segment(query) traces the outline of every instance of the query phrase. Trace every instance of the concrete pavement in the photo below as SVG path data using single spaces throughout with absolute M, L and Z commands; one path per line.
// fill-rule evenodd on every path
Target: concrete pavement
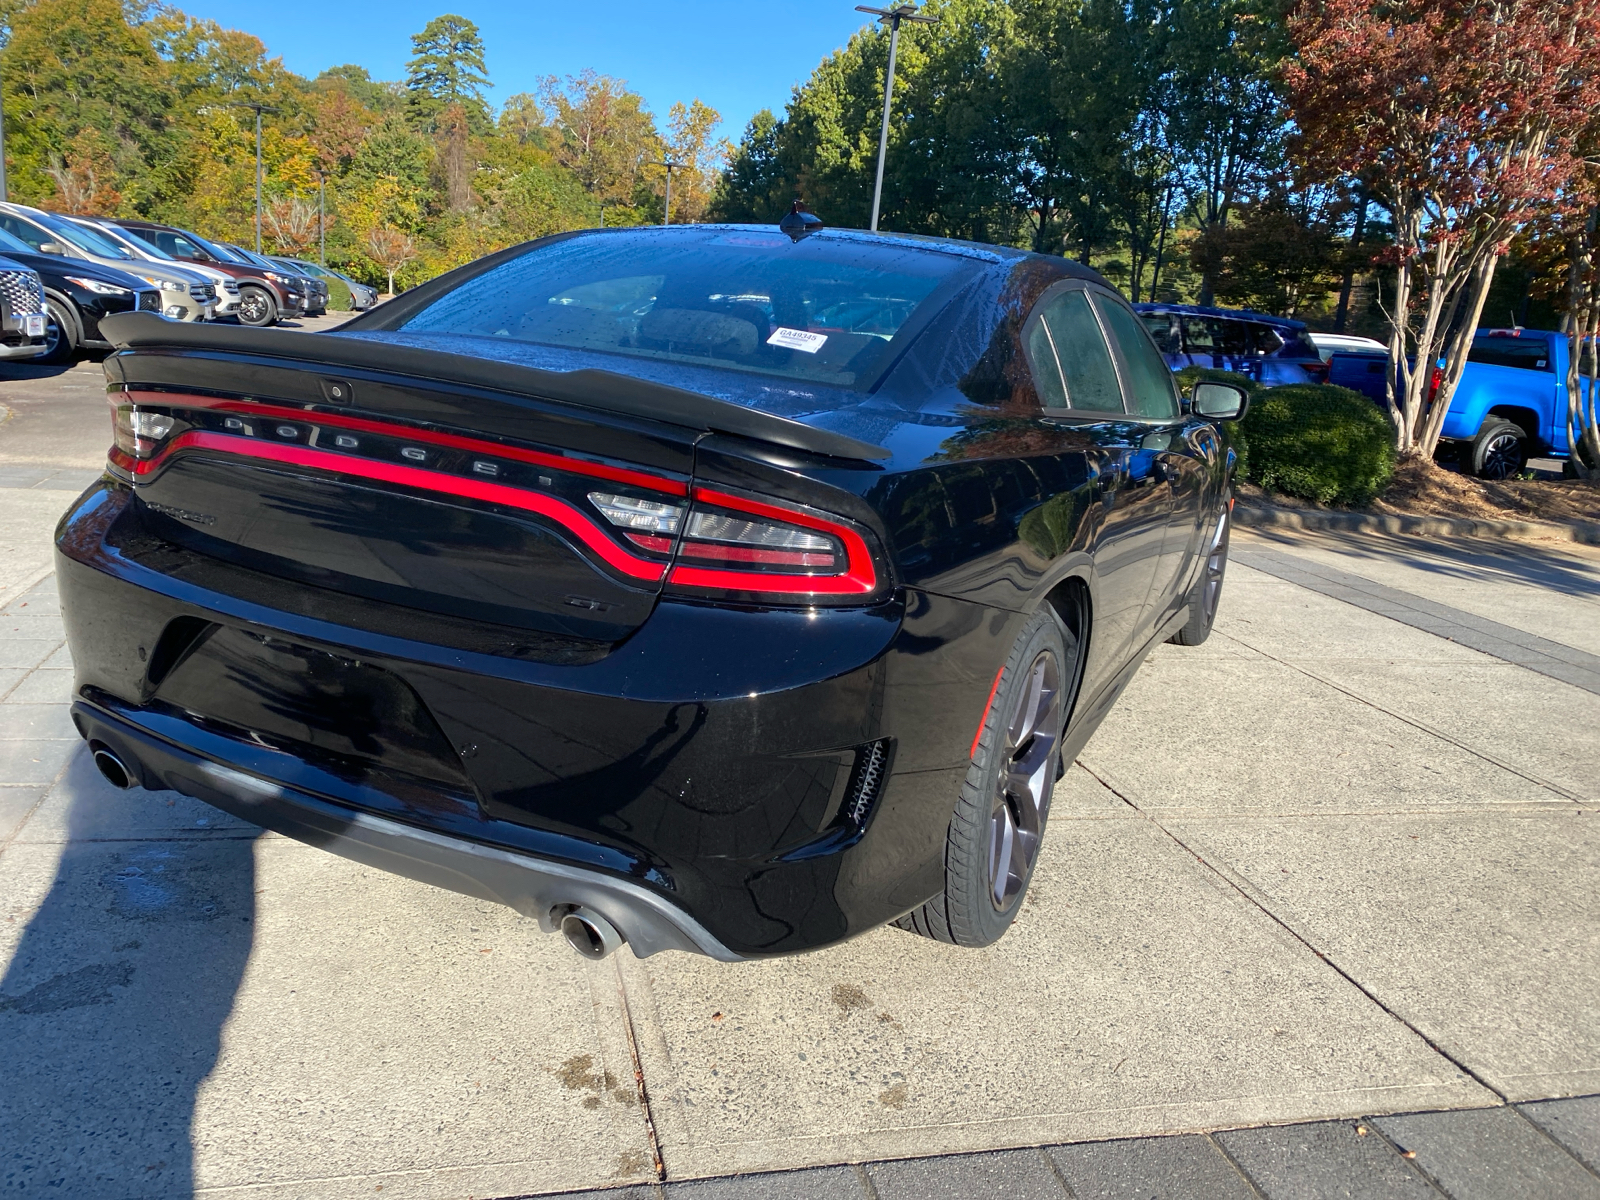
M 658 1158 L 673 1196 L 1030 1194 L 1112 1195 L 1171 1166 L 1174 1194 L 1335 1195 L 1316 1179 L 1363 1194 L 1482 1195 L 1488 1155 L 1535 1180 L 1516 1195 L 1576 1195 L 1596 1163 L 1600 1101 L 1536 1102 L 1600 1092 L 1600 696 L 1584 685 L 1600 647 L 1600 551 L 1568 544 L 1421 543 L 1307 534 L 1238 534 L 1217 631 L 1204 648 L 1159 647 L 1060 787 L 1045 851 L 1023 918 L 997 947 L 959 952 L 889 928 L 805 958 L 731 966 L 674 954 L 589 964 L 508 911 L 377 873 L 245 825 L 174 794 L 115 793 L 91 770 L 64 715 L 71 679 L 48 572 L 48 532 L 108 440 L 102 399 L 54 377 L 0 385 L 19 425 L 0 424 L 0 887 L 0 1185 L 25 1196 L 512 1196 L 655 1181 Z

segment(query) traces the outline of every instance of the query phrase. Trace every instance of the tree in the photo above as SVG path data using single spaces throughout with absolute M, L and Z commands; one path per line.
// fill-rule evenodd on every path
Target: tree
M 1247 198 L 1258 179 L 1276 164 L 1284 126 L 1276 71 L 1283 50 L 1275 23 L 1267 19 L 1272 6 L 1259 0 L 1184 0 L 1167 8 L 1166 67 L 1161 105 L 1166 131 L 1191 218 L 1203 234 L 1225 227 L 1236 204 Z M 1199 302 L 1211 304 L 1214 282 L 1208 275 L 1202 279 Z
M 412 36 L 413 56 L 407 63 L 406 85 L 409 108 L 420 128 L 430 128 L 444 110 L 452 104 L 460 104 L 468 114 L 476 129 L 487 129 L 491 123 L 483 92 L 491 85 L 486 69 L 484 44 L 476 23 L 458 15 L 448 14 L 430 20 L 420 33 Z
M 1335 233 L 1326 207 L 1315 204 L 1315 188 L 1292 192 L 1280 186 L 1259 201 L 1242 204 L 1232 225 L 1215 225 L 1201 233 L 1192 246 L 1191 258 L 1196 268 L 1213 281 L 1217 297 L 1226 302 L 1294 318 L 1309 299 L 1325 296 L 1337 281 L 1343 249 Z
M 722 118 L 718 112 L 697 98 L 688 105 L 676 102 L 669 111 L 668 121 L 669 135 L 664 149 L 670 160 L 682 164 L 683 169 L 674 174 L 674 221 L 692 223 L 703 219 L 720 175 L 728 160 L 730 148 L 726 140 L 712 137 Z
M 553 134 L 552 149 L 557 161 L 574 173 L 585 190 L 602 205 L 631 206 L 638 204 L 647 161 L 661 158 L 663 146 L 653 119 L 639 95 L 627 89 L 625 82 L 588 70 L 563 81 L 552 75 L 541 80 L 537 94 L 544 111 L 546 124 Z
M 417 250 L 412 238 L 400 231 L 388 226 L 373 227 L 367 236 L 366 246 L 369 256 L 387 273 L 387 292 L 392 295 L 394 291 L 394 277 L 397 271 L 417 257 Z
M 43 169 L 56 186 L 57 196 L 49 208 L 76 215 L 101 216 L 114 214 L 123 199 L 114 186 L 116 170 L 102 137 L 92 130 L 84 128 L 69 145 L 64 159 L 52 155 L 52 165 Z
M 1588 69 L 1600 35 L 1600 0 L 1330 0 L 1298 0 L 1287 25 L 1299 55 L 1284 71 L 1298 132 L 1295 151 L 1314 177 L 1364 179 L 1393 219 L 1395 284 L 1389 349 L 1400 391 L 1389 385 L 1400 453 L 1432 457 L 1498 262 L 1517 227 L 1562 208 L 1564 191 L 1577 169 L 1574 142 L 1600 104 L 1600 76 Z
M 263 224 L 280 253 L 297 258 L 318 240 L 318 211 L 316 206 L 297 196 L 278 198 L 265 205 L 263 211 Z
M 775 223 L 789 210 L 794 196 L 780 156 L 781 122 L 765 107 L 751 118 L 738 145 L 729 151 L 728 164 L 718 181 L 709 205 L 709 215 L 715 220 L 744 223 Z

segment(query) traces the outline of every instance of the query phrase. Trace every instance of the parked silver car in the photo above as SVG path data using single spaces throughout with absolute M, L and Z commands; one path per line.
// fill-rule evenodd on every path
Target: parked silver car
M 278 260 L 307 275 L 327 281 L 337 280 L 345 285 L 351 294 L 352 308 L 356 311 L 364 311 L 376 305 L 378 293 L 376 289 L 322 265 L 303 260 L 289 259 Z
M 117 245 L 131 252 L 138 260 L 176 266 L 185 271 L 197 274 L 211 283 L 216 297 L 213 319 L 238 316 L 240 297 L 238 283 L 231 275 L 200 263 L 190 262 L 179 264 L 175 258 L 152 243 L 140 238 L 135 231 L 123 228 L 108 220 L 89 217 L 71 217 L 72 221 L 92 229 Z
M 206 278 L 180 265 L 140 260 L 131 252 L 97 232 L 62 216 L 22 205 L 5 203 L 0 204 L 0 226 L 37 252 L 96 263 L 132 274 L 160 289 L 163 315 L 175 320 L 196 321 L 209 319 L 217 306 L 215 288 Z

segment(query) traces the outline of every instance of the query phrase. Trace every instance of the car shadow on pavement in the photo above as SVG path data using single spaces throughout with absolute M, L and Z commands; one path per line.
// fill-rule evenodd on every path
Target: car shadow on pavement
M 190 1196 L 195 1188 L 191 1128 L 199 1090 L 218 1057 L 220 1040 L 249 956 L 255 922 L 253 844 L 260 831 L 172 792 L 115 791 L 99 777 L 82 748 L 4 858 L 6 907 L 17 914 L 37 903 L 0 984 L 0 1189 L 10 1195 L 169 1197 Z

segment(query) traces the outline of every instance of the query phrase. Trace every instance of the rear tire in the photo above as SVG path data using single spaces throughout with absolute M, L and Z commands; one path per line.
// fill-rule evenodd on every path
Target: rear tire
M 1526 432 L 1512 422 L 1490 417 L 1485 422 L 1472 442 L 1468 459 L 1472 475 L 1493 481 L 1517 477 L 1526 467 L 1529 456 L 1529 444 Z
M 270 292 L 257 286 L 245 286 L 240 288 L 240 303 L 238 313 L 238 318 L 241 324 L 256 327 L 266 327 L 276 324 L 279 318 L 277 302 Z
M 991 945 L 1005 933 L 1019 912 L 1035 866 L 1056 779 L 1061 772 L 1061 739 L 1081 664 L 1078 639 L 1068 632 L 1048 605 L 1029 620 L 1006 660 L 947 832 L 945 891 L 894 923 L 898 928 L 966 948 Z
M 1225 501 L 1212 536 L 1200 574 L 1188 597 L 1189 617 L 1185 624 L 1167 640 L 1183 646 L 1198 646 L 1208 638 L 1214 624 L 1227 563 L 1232 510 Z
M 77 323 L 74 314 L 67 311 L 63 305 L 53 299 L 47 299 L 47 314 L 46 351 L 32 360 L 35 364 L 54 365 L 69 365 L 75 361 L 78 345 Z

